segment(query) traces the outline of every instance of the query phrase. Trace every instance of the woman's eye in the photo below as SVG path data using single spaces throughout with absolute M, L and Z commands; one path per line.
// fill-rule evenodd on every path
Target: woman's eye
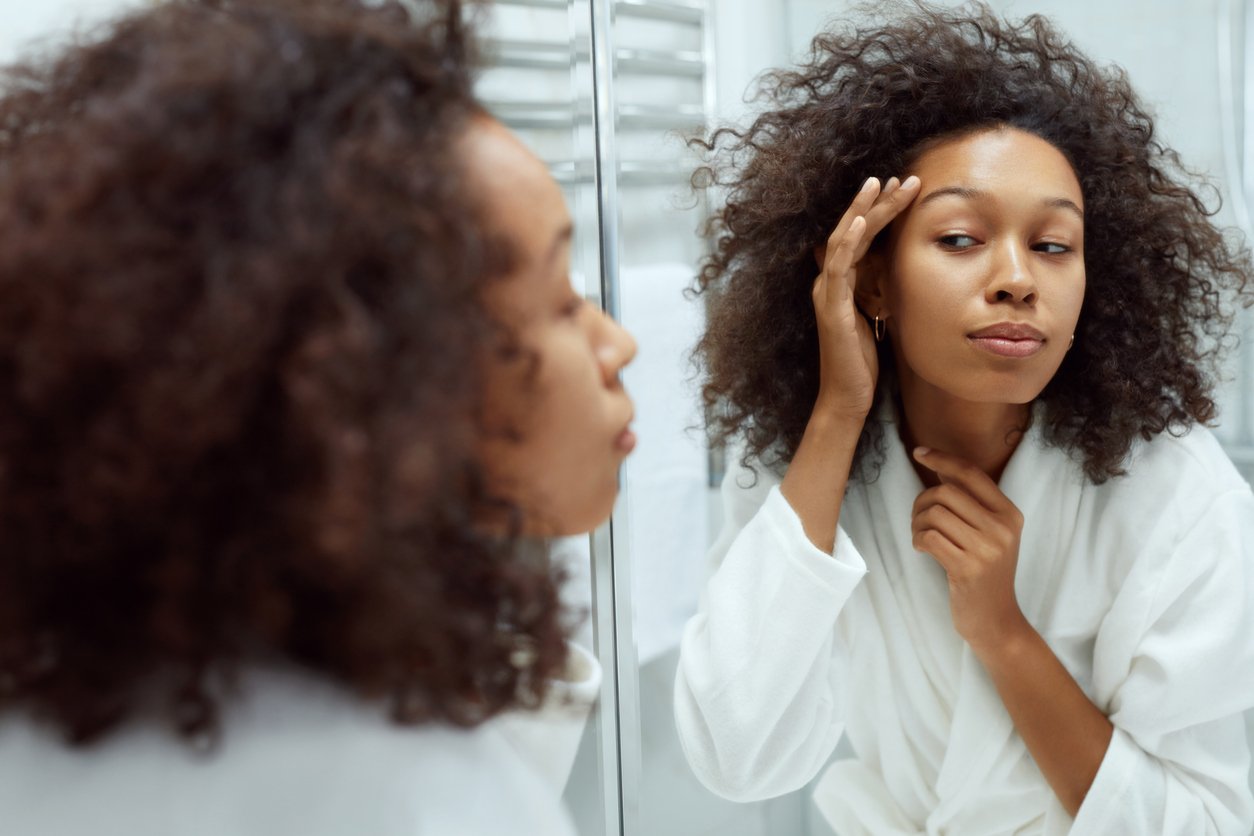
M 1033 247 L 1039 252 L 1052 255 L 1065 253 L 1071 251 L 1070 247 L 1056 242 L 1040 242 Z
M 971 236 L 959 234 L 942 236 L 938 242 L 949 249 L 965 249 L 977 245 L 978 241 Z

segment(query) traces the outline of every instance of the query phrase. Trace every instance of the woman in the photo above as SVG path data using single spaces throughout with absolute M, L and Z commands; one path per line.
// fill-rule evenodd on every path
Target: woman
M 846 733 L 855 756 L 828 766 L 814 789 L 817 805 L 841 836 L 928 833 L 1249 833 L 1254 817 L 1243 711 L 1254 704 L 1254 496 L 1203 425 L 1216 417 L 1211 392 L 1216 349 L 1233 318 L 1222 292 L 1247 293 L 1250 258 L 1211 225 L 1203 200 L 1174 177 L 1177 157 L 1154 139 L 1153 126 L 1121 73 L 1101 71 L 1037 17 L 1012 27 L 979 8 L 968 17 L 921 7 L 883 26 L 819 35 L 807 65 L 771 76 L 769 109 L 744 131 L 722 130 L 706 145 L 728 164 L 705 173 L 731 188 L 700 283 L 714 294 L 709 328 L 700 345 L 717 436 L 744 447 L 723 485 L 727 525 L 711 551 L 715 570 L 683 638 L 674 702 L 681 739 L 696 775 L 719 794 L 747 801 L 791 792 L 817 777 Z
M 558 801 L 562 764 L 524 744 L 538 735 L 520 709 L 585 710 L 600 681 L 596 662 L 564 641 L 571 624 L 543 540 L 590 530 L 608 515 L 617 490 L 617 468 L 632 446 L 631 405 L 616 376 L 636 350 L 630 337 L 573 291 L 568 278 L 571 221 L 548 170 L 472 98 L 462 10 L 453 2 L 406 8 L 344 0 L 184 0 L 133 13 L 46 63 L 8 69 L 0 104 L 0 405 L 0 689 L 0 830 L 33 834 L 457 834 L 574 832 Z

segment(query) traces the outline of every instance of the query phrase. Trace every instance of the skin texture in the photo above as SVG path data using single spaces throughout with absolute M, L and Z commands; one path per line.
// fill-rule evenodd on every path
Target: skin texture
M 476 160 L 476 171 L 491 172 L 491 177 L 478 177 L 487 222 L 507 235 L 516 258 L 515 270 L 490 292 L 488 304 L 513 331 L 519 350 L 514 361 L 491 370 L 488 382 L 482 459 L 493 483 L 523 511 L 523 531 L 532 536 L 568 535 L 589 531 L 609 516 L 618 491 L 617 469 L 635 443 L 629 428 L 634 409 L 617 375 L 637 353 L 633 338 L 601 310 L 575 293 L 569 275 L 572 224 L 560 190 L 543 164 L 497 121 L 477 119 L 464 139 L 464 154 Z
M 1073 170 L 1059 151 L 1037 136 L 1009 128 L 982 132 L 940 145 L 922 154 L 909 171 L 924 182 L 923 190 L 890 230 L 887 253 L 872 260 L 869 278 L 859 288 L 858 301 L 862 309 L 885 319 L 906 416 L 904 424 L 914 443 L 946 450 L 973 461 L 996 478 L 1017 442 L 1016 429 L 1026 425 L 1028 405 L 1044 390 L 1064 360 L 1077 325 L 1085 290 L 1083 196 Z M 1043 349 L 1028 358 L 1003 358 L 976 347 L 968 335 L 1002 322 L 1025 323 L 1045 334 Z
M 847 474 L 872 398 L 878 367 L 870 330 L 854 304 L 890 323 L 894 361 L 901 381 L 901 432 L 908 445 L 918 439 L 941 448 L 916 447 L 914 460 L 926 487 L 910 509 L 915 548 L 936 560 L 947 573 L 953 625 L 989 671 L 1019 732 L 1063 806 L 1074 816 L 1096 774 L 1112 735 L 1112 725 L 1090 701 L 1024 617 L 1015 598 L 1014 583 L 1023 515 L 1000 491 L 996 481 L 1022 435 L 1030 403 L 1048 385 L 1068 349 L 1084 296 L 1082 196 L 1072 169 L 1055 147 L 1023 131 L 1003 129 L 976 133 L 937 144 L 919 156 L 903 184 L 868 181 L 816 257 L 822 267 L 813 292 L 821 352 L 822 384 L 813 415 L 781 488 L 817 547 L 831 550 L 846 479 L 822 474 Z M 973 347 L 969 334 L 998 322 L 1028 323 L 1042 332 L 1044 344 L 1031 357 L 1009 359 Z M 866 240 L 891 222 L 887 249 L 869 256 Z

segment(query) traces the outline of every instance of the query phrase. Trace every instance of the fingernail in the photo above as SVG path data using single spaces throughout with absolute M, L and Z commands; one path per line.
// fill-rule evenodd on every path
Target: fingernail
M 868 191 L 871 187 L 873 183 L 877 182 L 876 178 L 870 176 L 864 183 L 861 189 L 862 192 Z
M 902 188 L 908 189 L 913 188 L 918 185 L 919 179 L 917 176 L 911 175 L 902 183 Z
M 916 458 L 922 458 L 926 456 L 931 452 L 930 448 L 921 446 L 914 449 L 914 454 Z

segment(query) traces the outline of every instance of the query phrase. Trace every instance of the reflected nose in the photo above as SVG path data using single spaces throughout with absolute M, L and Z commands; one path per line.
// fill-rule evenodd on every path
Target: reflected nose
M 600 331 L 596 353 L 607 380 L 611 380 L 636 357 L 638 347 L 636 341 L 620 324 L 602 312 L 600 315 L 602 327 Z
M 1038 289 L 1031 269 L 1030 252 L 1020 242 L 1008 242 L 1001 250 L 993 269 L 993 273 L 986 291 L 986 298 L 990 303 L 1001 302 L 1009 302 L 1019 304 L 1034 305 L 1038 297 Z

